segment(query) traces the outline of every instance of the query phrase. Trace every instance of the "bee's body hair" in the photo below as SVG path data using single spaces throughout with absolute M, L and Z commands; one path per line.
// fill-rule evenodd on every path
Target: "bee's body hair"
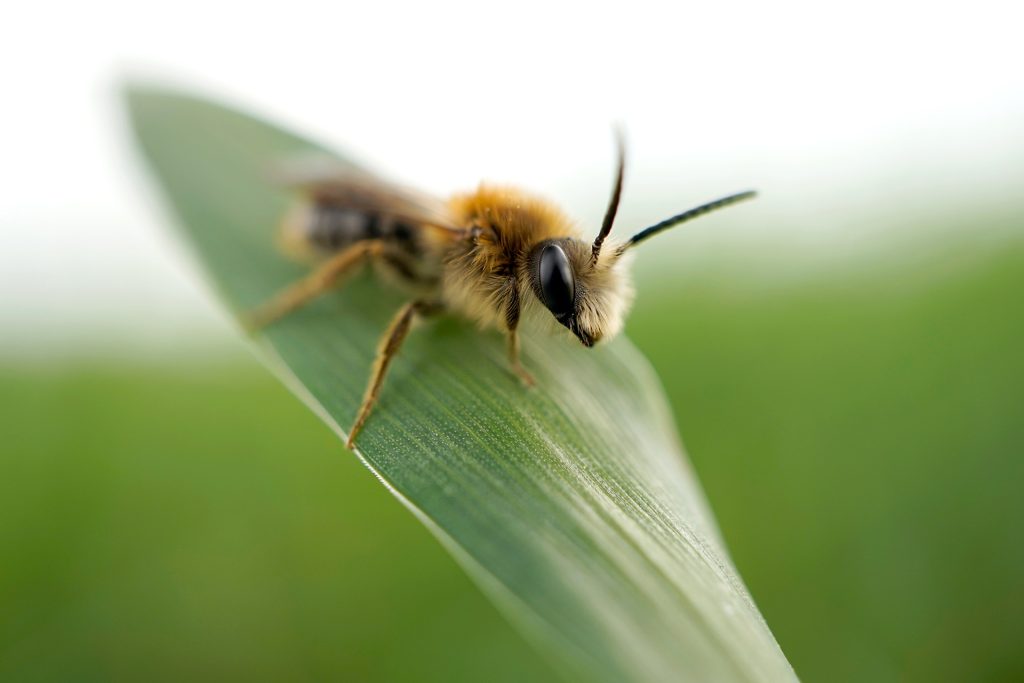
M 577 237 L 580 231 L 553 203 L 513 188 L 482 184 L 476 191 L 454 196 L 448 205 L 454 220 L 470 229 L 470 238 L 454 241 L 444 258 L 441 297 L 451 308 L 484 328 L 492 327 L 507 331 L 515 329 L 523 315 L 532 314 L 532 307 L 523 304 L 528 298 L 530 255 L 538 244 L 551 240 Z

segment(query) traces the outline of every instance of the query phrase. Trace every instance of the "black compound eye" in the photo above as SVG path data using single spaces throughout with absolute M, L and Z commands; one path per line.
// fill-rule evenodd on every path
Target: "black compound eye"
M 556 244 L 549 244 L 542 249 L 539 261 L 539 276 L 543 301 L 547 308 L 557 317 L 562 317 L 574 312 L 574 276 L 565 253 L 561 247 Z

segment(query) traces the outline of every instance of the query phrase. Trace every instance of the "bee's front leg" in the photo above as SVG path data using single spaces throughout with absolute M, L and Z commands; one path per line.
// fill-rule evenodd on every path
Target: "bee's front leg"
M 530 387 L 535 386 L 535 381 L 533 377 L 522 365 L 520 359 L 520 345 L 517 330 L 513 328 L 508 331 L 508 353 L 510 365 L 513 372 L 518 376 L 525 386 Z
M 520 344 L 517 330 L 521 311 L 519 291 L 517 280 L 513 277 L 508 280 L 505 296 L 505 321 L 507 329 L 508 355 L 512 371 L 518 376 L 525 386 L 532 387 L 535 383 L 533 376 L 523 367 L 520 361 Z

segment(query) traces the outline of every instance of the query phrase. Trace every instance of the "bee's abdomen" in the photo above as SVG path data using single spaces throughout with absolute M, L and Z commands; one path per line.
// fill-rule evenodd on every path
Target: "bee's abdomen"
M 283 219 L 279 236 L 279 245 L 286 253 L 299 260 L 314 261 L 346 249 L 357 242 L 367 240 L 380 240 L 387 246 L 376 263 L 400 281 L 418 286 L 434 286 L 438 280 L 440 264 L 426 239 L 424 227 L 413 224 L 394 215 L 312 202 L 301 202 L 293 206 Z
M 303 230 L 305 239 L 318 250 L 329 251 L 341 250 L 357 241 L 373 239 L 383 240 L 405 251 L 416 252 L 413 228 L 406 223 L 392 216 L 350 208 L 313 203 L 305 213 Z

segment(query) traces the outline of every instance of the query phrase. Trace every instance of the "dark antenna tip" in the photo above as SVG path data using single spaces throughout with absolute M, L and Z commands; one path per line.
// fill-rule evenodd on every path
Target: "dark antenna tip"
M 624 175 L 625 149 L 624 135 L 621 126 L 616 125 L 614 129 L 618 160 L 616 177 L 609 203 L 605 213 L 601 228 L 592 245 L 592 256 L 591 261 L 592 265 L 597 263 L 602 245 L 612 228 L 617 213 L 622 191 Z
M 623 251 L 663 231 L 703 215 L 736 203 L 756 197 L 757 191 L 751 190 L 737 193 L 711 201 L 668 218 L 641 231 L 632 237 L 624 247 Z

